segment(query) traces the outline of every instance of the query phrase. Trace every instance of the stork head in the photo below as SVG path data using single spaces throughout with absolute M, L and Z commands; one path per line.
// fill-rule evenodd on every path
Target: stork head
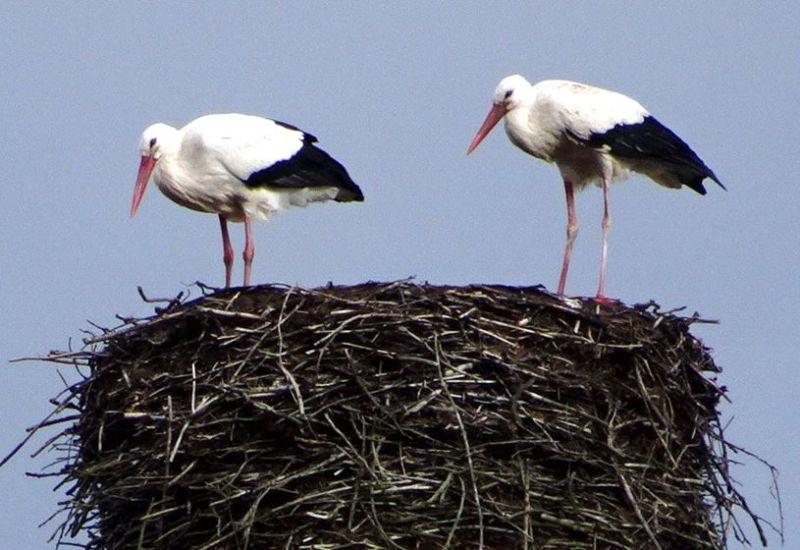
M 143 132 L 139 142 L 140 164 L 135 186 L 130 213 L 131 218 L 135 215 L 143 196 L 153 170 L 164 152 L 176 138 L 177 129 L 162 123 L 157 123 L 150 126 Z
M 492 99 L 494 105 L 502 105 L 506 112 L 511 110 L 517 106 L 525 99 L 527 92 L 531 87 L 530 83 L 526 79 L 520 75 L 516 74 L 503 78 L 497 86 L 493 94 Z
M 176 132 L 175 128 L 163 123 L 155 123 L 144 130 L 139 142 L 139 152 L 142 157 L 151 157 L 158 160 L 162 153 L 162 146 L 173 137 Z
M 511 110 L 515 108 L 525 101 L 528 95 L 531 85 L 525 78 L 520 75 L 513 75 L 503 78 L 497 86 L 492 96 L 492 106 L 482 125 L 473 139 L 468 149 L 467 154 L 469 154 L 473 151 L 500 120 Z

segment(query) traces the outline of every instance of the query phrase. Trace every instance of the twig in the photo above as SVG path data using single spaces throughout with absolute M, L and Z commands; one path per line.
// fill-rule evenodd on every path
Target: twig
M 484 548 L 484 523 L 483 512 L 473 464 L 472 455 L 466 430 L 458 407 L 452 397 L 444 377 L 441 361 L 441 349 L 439 344 L 438 335 L 434 334 L 434 348 L 436 351 L 436 362 L 440 383 L 445 395 L 450 403 L 457 420 L 463 440 L 475 502 L 478 515 L 479 527 L 479 549 Z

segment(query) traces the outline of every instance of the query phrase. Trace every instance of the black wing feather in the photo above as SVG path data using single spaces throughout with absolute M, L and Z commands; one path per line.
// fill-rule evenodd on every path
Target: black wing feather
M 675 166 L 675 174 L 680 176 L 681 183 L 704 195 L 705 191 L 702 182 L 707 176 L 725 189 L 715 174 L 682 139 L 652 116 L 647 116 L 640 124 L 618 124 L 606 132 L 591 134 L 589 138 L 581 141 L 590 147 L 608 150 L 612 155 L 627 159 L 656 161 Z
M 340 191 L 336 198 L 337 201 L 363 201 L 363 194 L 359 187 L 350 177 L 346 169 L 337 161 L 324 151 L 313 145 L 314 137 L 304 133 L 309 139 L 304 139 L 304 145 L 289 159 L 277 162 L 266 168 L 252 173 L 244 183 L 249 187 L 264 187 L 276 189 L 297 189 L 311 187 L 325 187 L 330 186 L 337 187 Z M 281 124 L 292 129 L 297 129 L 288 125 Z

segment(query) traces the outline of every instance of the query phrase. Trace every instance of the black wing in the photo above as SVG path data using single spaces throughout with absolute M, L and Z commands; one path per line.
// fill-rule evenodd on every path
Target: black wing
M 303 146 L 289 159 L 277 162 L 268 167 L 252 173 L 244 183 L 249 187 L 265 187 L 279 189 L 296 189 L 310 187 L 325 187 L 330 186 L 337 187 L 340 191 L 336 198 L 337 201 L 363 201 L 363 194 L 357 184 L 352 180 L 344 167 L 324 151 L 313 145 L 317 138 L 303 132 L 304 138 Z M 298 128 L 280 122 L 282 126 L 295 130 Z
M 615 156 L 628 159 L 659 162 L 669 166 L 673 175 L 682 183 L 701 194 L 707 193 L 701 182 L 707 177 L 726 189 L 714 173 L 682 139 L 652 116 L 647 116 L 640 124 L 619 124 L 603 133 L 592 133 L 588 139 L 579 140 L 592 148 L 605 149 Z

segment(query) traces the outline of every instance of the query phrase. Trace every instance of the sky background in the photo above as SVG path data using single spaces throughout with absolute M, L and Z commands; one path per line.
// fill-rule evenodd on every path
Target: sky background
M 47 400 L 64 387 L 53 365 L 9 362 L 12 358 L 78 346 L 90 322 L 113 327 L 116 314 L 145 316 L 153 311 L 135 292 L 138 284 L 153 296 L 173 296 L 198 280 L 217 286 L 224 281 L 217 218 L 180 208 L 150 186 L 135 220 L 127 217 L 138 163 L 137 143 L 143 128 L 159 120 L 179 127 L 203 113 L 235 111 L 285 120 L 319 137 L 321 146 L 346 165 L 367 196 L 363 204 L 323 204 L 287 212 L 257 227 L 253 283 L 279 282 L 310 287 L 413 277 L 439 284 L 496 283 L 555 287 L 564 243 L 566 211 L 558 170 L 515 149 L 499 126 L 468 159 L 464 151 L 489 109 L 491 92 L 502 77 L 519 72 L 533 82 L 547 78 L 575 79 L 633 96 L 692 146 L 728 187 L 728 193 L 711 184 L 708 195 L 664 189 L 638 176 L 611 189 L 611 229 L 607 293 L 628 303 L 656 301 L 666 308 L 684 307 L 721 322 L 692 329 L 712 349 L 731 402 L 723 405 L 729 439 L 778 466 L 786 523 L 786 548 L 800 548 L 800 453 L 799 414 L 800 204 L 797 177 L 800 106 L 800 2 L 714 2 L 326 3 L 5 3 L 0 4 L 0 131 L 0 209 L 0 455 L 5 455 L 51 407 Z M 54 481 L 25 477 L 56 457 L 29 458 L 44 433 L 0 471 L 0 549 L 46 548 L 51 527 L 37 528 L 64 496 L 53 491 Z M 577 196 L 580 227 L 567 292 L 591 296 L 596 289 L 600 242 L 601 192 L 593 187 Z M 739 456 L 744 463 L 733 471 L 753 509 L 777 522 L 768 469 Z M 236 255 L 234 281 L 241 281 L 242 225 L 231 226 Z

